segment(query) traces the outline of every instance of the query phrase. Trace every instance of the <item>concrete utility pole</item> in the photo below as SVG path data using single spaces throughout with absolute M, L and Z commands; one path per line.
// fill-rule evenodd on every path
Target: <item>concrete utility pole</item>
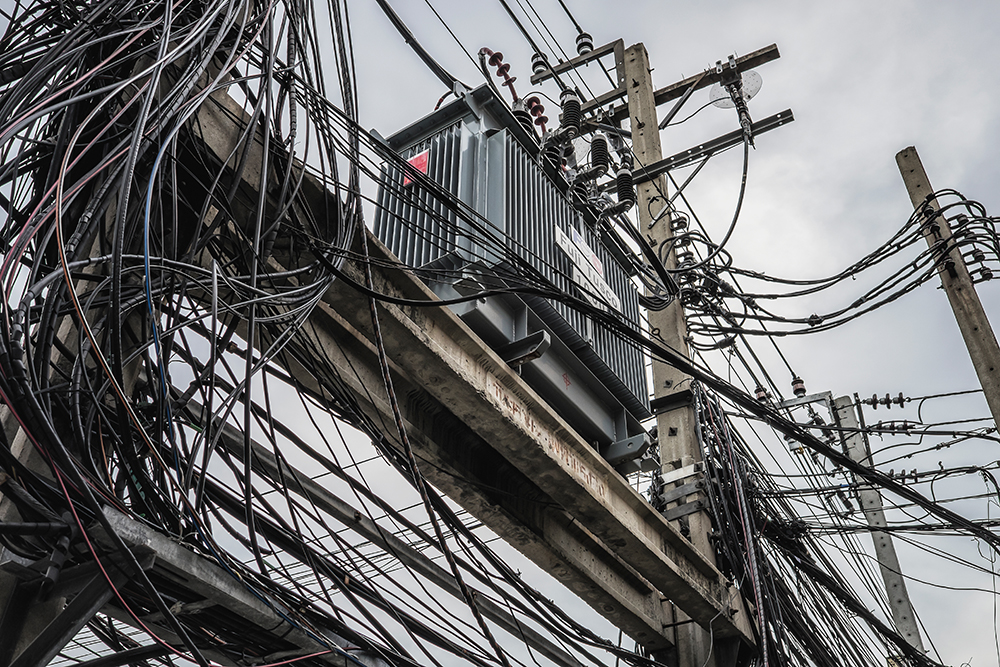
M 616 41 L 532 75 L 531 82 L 536 85 L 558 73 L 571 70 L 610 53 L 614 53 L 618 87 L 584 103 L 583 112 L 608 107 L 604 118 L 616 124 L 629 117 L 633 152 L 637 161 L 633 175 L 637 188 L 639 231 L 657 246 L 673 236 L 666 207 L 666 171 L 696 162 L 743 141 L 743 129 L 700 144 L 663 160 L 656 106 L 674 101 L 674 109 L 661 121 L 665 124 L 693 92 L 722 81 L 719 71 L 708 70 L 659 89 L 653 89 L 647 52 L 641 43 L 625 49 L 622 40 Z M 692 400 L 691 377 L 666 364 L 653 362 L 654 397 L 651 407 L 656 416 L 664 485 L 680 485 L 666 490 L 671 502 L 681 502 L 663 514 L 672 525 L 682 522 L 681 528 L 697 553 L 714 563 L 714 551 L 709 540 L 712 520 L 704 510 L 705 500 L 698 485 L 684 482 L 700 473 L 701 448 L 696 435 L 696 416 Z M 681 667 L 704 667 L 733 664 L 740 647 L 736 642 L 720 641 L 718 624 L 722 616 L 698 627 L 683 613 L 676 610 L 673 624 L 676 658 L 661 656 Z M 681 303 L 674 303 L 662 311 L 649 313 L 650 326 L 657 340 L 688 357 L 687 330 Z M 740 71 L 749 70 L 780 57 L 774 44 L 734 59 Z M 761 134 L 795 119 L 789 109 L 752 125 L 754 134 Z M 735 619 L 750 623 L 745 605 L 738 592 L 732 589 L 729 601 Z M 668 270 L 676 268 L 676 257 L 664 257 Z M 615 103 L 626 96 L 627 104 Z
M 666 474 L 702 462 L 702 452 L 696 436 L 695 423 L 696 416 L 692 400 L 691 377 L 668 365 L 654 360 L 653 365 L 654 401 L 657 405 L 657 424 L 662 470 Z M 624 71 L 632 138 L 632 149 L 638 166 L 652 164 L 663 159 L 655 100 L 647 52 L 643 44 L 639 43 L 626 49 L 624 55 Z M 649 235 L 657 246 L 672 237 L 669 214 L 664 214 L 653 224 L 653 215 L 665 207 L 666 179 L 662 175 L 637 187 L 637 206 L 640 233 Z M 678 667 L 713 667 L 718 652 L 713 651 L 710 633 L 695 624 L 689 623 L 675 627 Z M 679 301 L 675 301 L 664 310 L 649 313 L 650 328 L 658 329 L 661 342 L 688 357 L 687 330 L 683 309 Z M 714 564 L 714 551 L 710 542 L 711 520 L 705 509 L 686 515 L 688 536 L 695 548 Z M 666 268 L 674 269 L 677 261 L 672 254 L 666 258 Z M 687 497 L 690 503 L 697 503 L 698 497 Z
M 923 208 L 925 212 L 922 223 L 924 237 L 934 253 L 938 271 L 994 420 L 995 424 L 1000 425 L 1000 347 L 979 298 L 960 250 L 951 246 L 952 232 L 948 220 L 939 214 L 940 206 L 935 198 L 927 198 L 934 192 L 915 148 L 910 146 L 896 154 L 896 160 L 914 209 Z
M 923 653 L 924 649 L 913 609 L 890 533 L 883 530 L 887 525 L 880 493 L 876 487 L 861 486 L 859 490 L 861 505 L 868 523 L 873 529 L 871 533 L 877 558 L 884 583 L 896 631 L 912 646 Z M 842 428 L 847 429 L 845 439 L 848 455 L 852 460 L 870 467 L 872 462 L 862 434 L 859 430 L 859 422 L 855 408 L 855 401 L 850 397 L 839 397 L 832 402 L 836 418 Z

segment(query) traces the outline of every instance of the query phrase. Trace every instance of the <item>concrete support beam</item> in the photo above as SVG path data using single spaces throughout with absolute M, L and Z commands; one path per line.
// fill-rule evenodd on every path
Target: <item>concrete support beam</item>
M 667 599 L 706 627 L 711 623 L 717 636 L 751 636 L 746 617 L 731 617 L 731 592 L 719 571 L 661 516 L 448 308 L 385 304 L 380 305 L 382 331 L 398 395 L 409 397 L 403 411 L 420 456 L 435 463 L 425 470 L 428 479 L 542 567 L 551 572 L 639 642 L 657 647 L 669 646 L 662 629 L 674 620 L 662 607 Z M 367 298 L 341 279 L 331 288 L 302 331 L 338 366 L 341 375 L 373 417 L 391 424 L 391 411 L 382 388 Z M 375 291 L 394 297 L 425 302 L 437 299 L 421 281 L 407 272 L 384 269 L 379 260 L 396 261 L 385 247 L 370 234 L 366 242 L 376 262 L 372 268 Z M 199 113 L 199 126 L 204 143 L 223 160 L 233 153 L 234 111 L 223 98 Z M 459 481 L 480 478 L 483 472 L 507 476 L 493 480 L 502 487 L 518 486 L 517 494 L 546 499 L 535 503 L 488 496 L 480 486 Z M 287 370 L 312 390 L 323 393 L 310 371 L 291 360 Z M 360 267 L 348 263 L 344 272 L 359 285 L 366 282 Z M 328 196 L 307 177 L 304 186 L 311 196 Z M 435 466 L 462 474 L 438 474 Z M 496 461 L 495 466 L 483 465 L 482 460 Z
M 712 625 L 717 636 L 751 636 L 745 618 L 732 618 L 731 593 L 719 571 L 612 469 L 596 450 L 589 446 L 447 308 L 400 306 L 385 302 L 380 308 L 382 332 L 388 354 L 405 384 L 418 388 L 447 411 L 562 508 L 576 525 L 585 526 L 609 555 L 626 564 L 702 626 Z M 358 351 L 373 345 L 368 300 L 342 281 L 330 289 L 310 323 L 317 331 L 338 324 L 353 329 Z M 435 297 L 421 282 L 407 273 L 383 269 L 378 261 L 373 266 L 375 291 L 400 299 L 430 300 Z M 391 254 L 374 238 L 367 239 L 375 260 L 392 260 Z M 359 267 L 349 266 L 346 270 L 349 276 L 362 283 Z M 369 393 L 381 383 L 366 384 Z M 475 514 L 483 508 L 467 507 Z M 372 357 L 367 364 L 374 370 Z
M 464 601 L 459 585 L 451 572 L 408 543 L 377 524 L 364 513 L 330 492 L 303 472 L 277 459 L 271 451 L 251 440 L 251 448 L 254 465 L 258 472 L 274 479 L 283 478 L 289 480 L 289 490 L 307 499 L 310 503 L 338 520 L 354 532 L 382 548 L 409 568 L 460 601 Z M 578 667 L 578 661 L 550 640 L 530 627 L 517 621 L 513 615 L 483 595 L 477 595 L 477 603 L 483 616 L 515 637 L 520 637 L 536 651 L 557 665 L 564 667 Z M 245 451 L 243 434 L 230 424 L 216 420 L 216 426 L 221 428 L 220 443 L 230 454 L 242 462 Z M 203 418 L 202 407 L 189 404 L 188 408 L 199 421 Z
M 652 650 L 670 648 L 669 633 L 663 629 L 674 621 L 668 605 L 664 605 L 665 594 L 590 533 L 549 495 L 550 488 L 511 464 L 486 440 L 455 415 L 419 383 L 409 378 L 395 361 L 389 361 L 407 431 L 420 459 L 429 463 L 422 468 L 425 477 L 443 493 L 449 496 L 545 571 L 549 573 L 624 632 Z M 378 389 L 382 383 L 374 345 L 327 303 L 321 303 L 300 333 L 321 350 L 370 419 L 391 420 L 391 410 L 387 398 Z M 322 387 L 309 369 L 286 357 L 286 367 L 307 389 L 322 394 Z M 438 381 L 451 395 L 476 394 L 471 387 Z M 493 358 L 494 368 L 510 373 Z M 435 308 L 431 311 L 451 315 L 450 311 Z M 341 286 L 349 299 L 351 288 Z M 620 479 L 610 468 L 604 472 Z M 484 346 L 479 349 L 484 354 L 490 350 Z

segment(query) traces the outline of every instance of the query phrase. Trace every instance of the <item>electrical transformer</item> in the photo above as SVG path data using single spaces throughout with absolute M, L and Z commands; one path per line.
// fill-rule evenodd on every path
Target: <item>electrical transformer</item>
M 503 255 L 515 254 L 558 289 L 579 296 L 600 307 L 616 309 L 626 322 L 639 322 L 638 296 L 620 248 L 604 239 L 592 213 L 574 208 L 562 167 L 539 159 L 540 148 L 530 124 L 522 124 L 488 86 L 481 86 L 385 140 L 388 145 L 447 192 L 479 213 L 477 221 L 505 242 L 504 253 L 476 241 L 478 235 L 461 233 L 469 224 L 432 192 L 419 186 L 405 171 L 389 165 L 382 172 L 374 232 L 401 261 L 415 268 L 439 298 L 448 299 L 475 294 L 504 284 L 504 277 L 517 269 Z M 461 302 L 451 308 L 575 429 L 621 472 L 651 468 L 648 437 L 639 422 L 650 417 L 645 364 L 642 352 L 564 303 L 536 296 L 509 293 Z

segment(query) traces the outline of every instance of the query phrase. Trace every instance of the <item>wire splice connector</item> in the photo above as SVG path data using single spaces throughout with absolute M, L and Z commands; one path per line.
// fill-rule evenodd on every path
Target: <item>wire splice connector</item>
M 743 131 L 744 138 L 750 146 L 753 146 L 752 122 L 744 94 L 742 76 L 738 69 L 734 55 L 730 55 L 726 66 L 721 60 L 716 62 L 716 72 L 720 77 L 720 83 L 729 94 L 738 113 L 740 125 Z

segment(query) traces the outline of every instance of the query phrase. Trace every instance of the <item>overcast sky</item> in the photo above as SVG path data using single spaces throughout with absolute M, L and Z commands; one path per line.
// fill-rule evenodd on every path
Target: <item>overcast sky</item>
M 731 244 L 738 265 L 790 278 L 815 278 L 838 272 L 899 229 L 912 211 L 893 157 L 900 149 L 915 144 L 935 188 L 951 187 L 985 204 L 990 214 L 1000 213 L 997 151 L 1000 146 L 1000 96 L 996 33 L 1000 23 L 1000 2 L 668 2 L 567 0 L 567 5 L 598 45 L 617 39 L 646 44 L 657 88 L 692 75 L 733 53 L 741 55 L 776 42 L 783 57 L 758 69 L 764 86 L 749 108 L 757 119 L 791 107 L 796 122 L 760 137 L 750 162 L 748 190 L 741 221 Z M 885 309 L 826 335 L 781 341 L 781 346 L 811 391 L 918 396 L 978 386 L 944 294 L 931 284 Z M 354 0 L 351 4 L 363 125 L 388 135 L 429 112 L 445 89 L 408 49 L 370 0 Z M 992 596 L 950 592 L 911 582 L 915 606 L 947 664 L 998 665 L 995 643 Z M 431 1 L 472 55 L 483 45 L 503 52 L 522 96 L 530 89 L 530 48 L 495 0 Z M 691 188 L 692 203 L 708 228 L 721 236 L 729 221 L 739 182 L 740 155 L 733 152 L 711 161 Z M 435 59 L 465 82 L 476 87 L 483 77 L 422 0 L 397 0 L 392 4 Z M 708 108 L 688 124 L 661 134 L 666 155 L 736 128 L 734 111 Z M 900 552 L 906 574 L 954 586 L 990 586 L 990 577 L 974 578 L 903 547 Z M 533 0 L 533 5 L 565 49 L 572 54 L 575 30 L 556 0 Z M 1000 458 L 993 447 L 977 446 L 924 459 L 920 464 L 934 466 L 939 459 L 985 464 Z M 998 286 L 990 282 L 979 287 L 989 315 L 999 312 Z M 787 315 L 804 316 L 825 304 L 806 301 L 791 305 Z M 980 403 L 945 404 L 941 409 L 986 414 Z M 848 303 L 861 292 L 846 290 L 824 305 Z M 709 99 L 703 90 L 688 104 L 691 110 Z M 970 544 L 942 543 L 938 546 L 969 550 Z M 983 504 L 966 509 L 985 517 Z M 597 94 L 600 79 L 588 79 Z

